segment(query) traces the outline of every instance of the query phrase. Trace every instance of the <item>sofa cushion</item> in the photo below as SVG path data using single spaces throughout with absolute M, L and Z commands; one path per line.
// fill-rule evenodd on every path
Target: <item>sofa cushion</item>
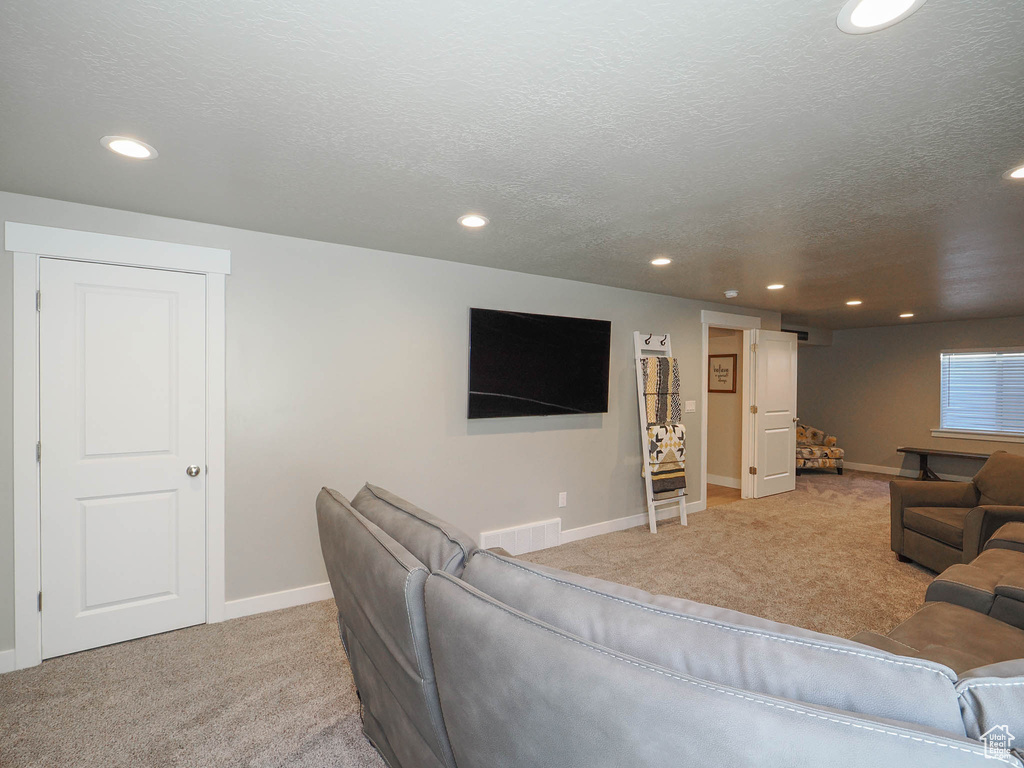
M 1019 659 L 970 670 L 963 674 L 957 684 L 957 689 L 960 693 L 961 706 L 967 734 L 976 740 L 993 727 L 1007 726 L 1012 734 L 1024 734 L 1024 659 Z
M 984 549 L 1006 549 L 1024 553 L 1024 522 L 1013 522 L 1005 524 L 998 528 L 992 536 L 986 543 Z
M 964 521 L 967 515 L 971 510 L 965 507 L 913 507 L 904 509 L 904 526 L 928 537 L 960 549 L 963 547 Z
M 836 447 L 829 447 L 817 445 L 798 445 L 796 449 L 796 455 L 800 458 L 844 458 L 844 450 Z
M 1003 584 L 1004 588 L 1013 583 L 1013 573 L 1019 573 L 1024 578 L 1024 554 L 1011 550 L 996 548 L 984 551 L 969 564 L 955 564 L 946 569 L 933 580 L 926 591 L 926 600 L 953 603 L 989 615 L 997 595 L 1001 593 L 998 585 Z
M 462 571 L 465 561 L 476 545 L 472 538 L 453 526 L 386 490 L 367 483 L 352 500 L 352 506 L 402 545 L 432 571 L 437 570 L 459 575 Z
M 1024 568 L 1007 571 L 1000 576 L 995 587 L 995 594 L 1014 599 L 1018 601 L 1024 602 Z
M 824 445 L 828 444 L 832 445 L 836 445 L 836 438 L 828 436 L 824 431 L 810 426 L 798 423 L 796 431 L 797 445 Z
M 632 768 L 695 766 L 818 768 L 830 765 L 858 768 L 897 766 L 901 768 L 992 768 L 981 744 L 965 738 L 958 708 L 954 713 L 961 735 L 790 701 L 700 679 L 603 646 L 515 610 L 448 574 L 434 573 L 426 583 L 428 629 L 449 733 L 459 767 L 578 768 L 593 766 L 628 766 Z M 727 665 L 742 666 L 753 663 L 749 656 L 728 657 Z M 715 648 L 690 648 L 693 655 L 714 654 Z M 672 642 L 672 633 L 662 633 L 661 640 Z M 647 617 L 635 629 L 646 626 Z
M 993 618 L 1017 628 L 1024 629 L 1024 596 L 1020 595 L 1019 591 L 1014 590 L 1018 593 L 1014 597 L 1007 594 L 997 594 L 989 615 Z M 1004 586 L 1002 590 L 997 585 L 997 592 L 1006 591 Z
M 921 657 L 945 664 L 959 673 L 972 668 L 1024 657 L 1024 631 L 986 615 L 960 606 L 942 602 L 928 602 L 913 615 L 889 633 L 888 637 L 916 650 Z
M 973 478 L 981 497 L 980 505 L 997 505 L 1024 506 L 1024 455 L 1011 454 L 1005 451 L 995 451 Z
M 929 584 L 925 597 L 925 601 L 940 601 L 955 604 L 984 614 L 988 614 L 995 599 L 995 588 L 1000 574 L 968 564 L 955 564 L 946 569 Z
M 698 678 L 784 698 L 963 733 L 954 686 L 955 674 L 938 664 L 898 657 L 849 641 L 678 598 L 652 595 L 640 590 L 478 551 L 470 560 L 463 577 L 466 582 L 515 609 L 592 642 Z
M 374 719 L 366 726 L 383 753 L 390 753 L 398 762 L 393 768 L 453 768 L 454 764 L 442 719 L 425 624 L 423 586 L 429 573 L 423 564 L 397 542 L 355 510 L 340 494 L 325 487 L 317 497 L 316 506 L 320 542 L 339 615 L 339 626 L 360 697 Z

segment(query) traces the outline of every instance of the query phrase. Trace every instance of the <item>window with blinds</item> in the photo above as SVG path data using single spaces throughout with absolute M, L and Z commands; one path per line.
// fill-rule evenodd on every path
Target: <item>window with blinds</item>
M 941 354 L 941 429 L 1017 434 L 1024 434 L 1024 349 L 962 352 L 945 352 Z

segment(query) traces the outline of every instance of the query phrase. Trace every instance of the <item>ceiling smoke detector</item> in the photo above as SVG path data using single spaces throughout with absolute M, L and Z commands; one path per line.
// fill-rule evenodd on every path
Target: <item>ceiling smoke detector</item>
M 738 290 L 731 289 L 724 291 L 724 294 L 727 299 L 732 299 L 737 298 L 739 294 Z

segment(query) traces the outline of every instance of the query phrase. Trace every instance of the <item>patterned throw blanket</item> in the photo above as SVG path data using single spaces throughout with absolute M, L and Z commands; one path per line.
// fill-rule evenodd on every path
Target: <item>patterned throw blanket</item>
M 655 493 L 682 489 L 686 487 L 685 468 L 685 427 L 681 424 L 654 424 L 647 427 L 648 446 L 652 476 L 652 486 Z
M 643 383 L 646 405 L 646 419 L 648 424 L 678 424 L 682 419 L 682 410 L 679 392 L 680 382 L 678 361 L 674 358 L 660 357 L 641 357 L 640 361 L 643 375 Z

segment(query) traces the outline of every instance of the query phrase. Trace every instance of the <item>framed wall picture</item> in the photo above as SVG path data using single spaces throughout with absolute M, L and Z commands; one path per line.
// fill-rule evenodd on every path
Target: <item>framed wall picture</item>
M 709 374 L 708 383 L 708 391 L 714 393 L 736 393 L 736 376 L 737 354 L 714 354 L 708 356 Z

